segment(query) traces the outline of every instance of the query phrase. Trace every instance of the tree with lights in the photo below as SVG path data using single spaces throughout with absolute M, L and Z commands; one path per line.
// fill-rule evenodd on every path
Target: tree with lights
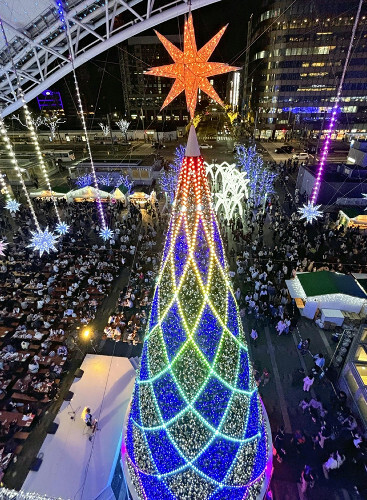
M 115 122 L 116 126 L 117 125 L 121 132 L 125 137 L 125 141 L 127 141 L 127 131 L 129 127 L 130 124 L 131 123 L 124 119 L 121 119 Z
M 235 164 L 229 164 L 226 162 L 219 164 L 209 164 L 205 162 L 206 171 L 209 178 L 214 192 L 215 208 L 218 217 L 223 209 L 226 220 L 230 220 L 234 215 L 237 212 L 240 217 L 243 217 L 243 209 L 245 201 L 248 199 L 248 193 L 247 186 L 249 181 L 246 176 L 247 176 L 246 172 L 240 172 Z
M 104 136 L 105 137 L 109 136 L 110 132 L 110 128 L 109 125 L 102 123 L 104 122 L 99 122 L 98 124 L 101 128 L 102 132 Z
M 31 130 L 30 123 L 32 124 L 33 128 L 37 131 L 40 126 L 45 124 L 44 123 L 44 117 L 40 115 L 34 117 L 32 113 L 30 113 L 30 115 L 29 122 L 23 122 L 20 117 L 19 115 L 13 115 L 12 114 L 11 119 L 19 122 L 23 127 L 28 129 Z
M 134 498 L 168 500 L 238 500 L 263 498 L 270 477 L 272 456 L 271 435 L 265 410 L 261 402 L 252 372 L 244 333 L 231 283 L 228 277 L 228 268 L 203 161 L 200 152 L 194 127 L 192 125 L 181 168 L 158 279 L 155 290 L 126 429 L 122 451 L 124 461 Z M 207 62 L 218 41 L 218 35 L 198 52 L 196 48 L 191 13 L 185 23 L 184 50 L 186 64 L 201 75 L 205 75 L 212 63 Z M 189 78 L 184 85 L 187 96 L 193 97 L 198 80 Z M 206 47 L 205 56 L 197 56 Z M 191 117 L 196 109 L 189 106 Z M 216 74 L 212 67 L 210 75 Z
M 49 116 L 45 116 L 43 119 L 43 125 L 44 125 L 50 129 L 51 137 L 53 141 L 56 137 L 56 133 L 59 127 L 59 124 L 67 122 L 66 121 L 56 115 L 58 114 L 53 114 Z
M 166 206 L 169 202 L 171 204 L 173 203 L 177 186 L 179 174 L 184 156 L 185 154 L 185 150 L 184 146 L 180 145 L 175 150 L 173 162 L 168 165 L 168 169 L 163 171 L 160 176 L 159 182 L 162 189 L 165 195 L 166 199 Z
M 236 148 L 236 158 L 239 169 L 247 174 L 249 194 L 249 200 L 253 205 L 255 207 L 265 206 L 266 201 L 270 195 L 274 193 L 274 184 L 277 174 L 271 171 L 265 166 L 261 156 L 257 153 L 256 146 L 245 147 L 244 145 L 241 145 Z

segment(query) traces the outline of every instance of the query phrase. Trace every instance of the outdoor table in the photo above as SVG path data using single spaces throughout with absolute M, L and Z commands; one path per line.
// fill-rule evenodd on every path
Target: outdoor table
M 34 414 L 25 415 L 21 413 L 17 412 L 13 412 L 3 411 L 1 409 L 0 414 L 0 420 L 3 424 L 6 420 L 9 423 L 14 420 L 17 419 L 17 423 L 18 427 L 30 427 L 32 423 L 35 416 Z
M 66 361 L 67 357 L 55 356 L 49 357 L 51 356 L 42 356 L 38 361 L 39 364 L 43 366 L 53 366 L 57 365 L 60 366 L 64 365 L 65 361 Z
M 4 337 L 5 336 L 9 333 L 11 333 L 15 330 L 14 329 L 13 327 L 1 326 L 0 329 L 0 337 Z

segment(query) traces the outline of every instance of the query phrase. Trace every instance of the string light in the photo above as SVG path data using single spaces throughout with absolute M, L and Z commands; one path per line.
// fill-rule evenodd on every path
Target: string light
M 7 201 L 5 207 L 7 209 L 12 213 L 16 213 L 20 207 L 20 203 L 15 200 L 11 197 L 10 193 L 5 181 L 4 174 L 0 171 L 0 183 L 2 187 L 1 191 L 2 191 Z M 16 161 L 12 146 L 7 133 L 2 117 L 0 115 L 0 123 L 1 135 L 4 141 L 6 149 L 11 159 Z M 9 153 L 10 150 L 13 154 Z
M 101 234 L 107 234 L 107 226 L 103 209 L 103 206 L 99 191 L 97 178 L 88 133 L 81 97 L 80 91 L 76 74 L 74 62 L 74 56 L 72 47 L 70 31 L 68 23 L 65 19 L 65 16 L 63 4 L 61 0 L 56 1 L 59 17 L 62 24 L 62 29 L 66 30 L 68 43 L 73 76 L 75 86 L 80 117 L 82 124 L 90 162 L 91 166 L 91 172 L 93 184 L 96 190 L 97 197 L 96 202 L 98 210 L 100 222 L 102 226 L 102 230 L 99 234 L 104 238 Z
M 6 250 L 6 246 L 9 244 L 7 243 L 2 240 L 0 240 L 0 256 L 5 256 L 4 251 Z
M 43 158 L 42 152 L 39 143 L 37 135 L 34 127 L 32 117 L 26 102 L 24 94 L 20 86 L 19 85 L 19 89 L 24 111 L 28 130 L 29 129 L 38 160 L 43 176 L 45 182 L 48 189 L 50 193 L 51 200 L 52 200 L 57 218 L 59 224 L 61 224 L 61 220 L 58 209 L 56 200 L 53 194 L 52 189 L 48 175 L 47 168 Z
M 185 91 L 187 106 L 191 119 L 193 119 L 197 101 L 198 90 L 200 89 L 204 92 L 212 99 L 224 107 L 224 103 L 220 98 L 209 81 L 207 77 L 209 77 L 234 71 L 240 69 L 223 63 L 208 62 L 209 57 L 211 56 L 225 31 L 227 26 L 223 27 L 216 35 L 199 50 L 197 49 L 193 24 L 193 19 L 190 12 L 184 26 L 184 51 L 180 50 L 165 37 L 156 31 L 158 37 L 174 61 L 174 64 L 167 65 L 153 68 L 146 72 L 147 75 L 174 78 L 175 80 L 171 89 L 162 106 L 162 109 L 172 102 L 181 92 Z
M 246 147 L 242 145 L 236 147 L 236 156 L 237 164 L 241 171 L 246 172 L 249 182 L 248 186 L 249 194 L 249 201 L 256 207 L 264 205 L 268 196 L 274 193 L 274 184 L 277 174 L 269 170 L 265 165 L 261 157 L 258 153 L 255 146 Z
M 0 491 L 0 496 L 2 500 L 61 500 L 61 498 L 50 497 L 46 495 L 41 495 L 37 493 L 20 491 L 15 490 L 11 490 L 1 486 Z
M 24 194 L 26 198 L 34 223 L 38 231 L 41 231 L 40 226 L 36 215 L 34 210 L 33 205 L 25 185 L 24 179 L 16 157 L 6 129 L 3 121 L 0 117 L 0 133 L 3 141 L 4 141 L 6 149 L 14 168 L 16 172 Z M 1 19 L 0 21 L 0 26 L 2 27 Z M 15 207 L 15 203 L 11 205 Z
M 262 406 L 250 366 L 249 357 L 241 321 L 228 273 L 228 269 L 216 218 L 212 205 L 205 167 L 201 157 L 185 157 L 182 164 L 175 200 L 149 319 L 126 432 L 125 444 L 123 448 L 132 482 L 141 499 L 162 498 L 183 499 L 215 497 L 220 494 L 222 498 L 255 498 L 269 475 L 267 465 L 271 459 L 271 438 L 266 424 L 267 418 Z
M 46 183 L 47 187 L 51 194 L 51 198 L 53 202 L 57 218 L 59 222 L 61 222 L 57 206 L 56 201 L 52 193 L 52 190 L 49 179 L 46 166 L 43 160 L 42 152 L 41 151 L 38 140 L 31 114 L 29 111 L 21 85 L 19 75 L 11 53 L 8 41 L 2 22 L 0 18 L 0 26 L 3 36 L 13 68 L 13 70 L 17 80 L 17 85 L 19 94 L 22 101 L 26 120 L 27 128 L 29 129 L 31 136 L 33 142 L 44 179 Z M 2 121 L 2 126 L 5 128 Z M 6 129 L 5 133 L 7 137 Z M 12 146 L 11 148 L 12 152 L 13 150 Z M 10 144 L 10 140 L 8 143 Z
M 362 8 L 363 0 L 360 0 L 353 26 L 349 45 L 341 76 L 339 81 L 337 93 L 332 111 L 331 117 L 325 138 L 321 158 L 318 167 L 316 177 L 310 199 L 310 205 L 314 206 L 317 201 L 324 169 L 329 150 L 331 137 L 336 125 L 336 116 L 339 109 L 339 105 L 345 77 L 351 55 L 356 32 Z

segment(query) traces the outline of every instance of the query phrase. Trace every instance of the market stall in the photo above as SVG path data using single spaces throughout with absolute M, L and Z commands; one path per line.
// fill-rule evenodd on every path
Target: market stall
M 365 311 L 367 307 L 367 293 L 353 276 L 329 271 L 320 271 L 309 273 L 298 273 L 294 279 L 286 280 L 286 284 L 291 297 L 295 302 L 302 316 L 312 319 L 323 309 L 334 311 L 334 315 L 340 317 L 340 312 L 350 313 L 365 316 Z
M 68 203 L 74 201 L 78 202 L 85 201 L 95 201 L 99 196 L 101 200 L 105 201 L 111 199 L 111 194 L 106 191 L 98 190 L 91 186 L 87 186 L 82 188 L 68 192 L 66 195 L 66 199 Z

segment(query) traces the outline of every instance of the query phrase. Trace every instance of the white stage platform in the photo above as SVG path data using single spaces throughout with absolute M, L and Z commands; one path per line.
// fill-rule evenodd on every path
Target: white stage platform
M 76 413 L 75 421 L 71 419 L 68 413 L 71 409 L 67 402 L 64 402 L 55 420 L 60 425 L 55 435 L 47 435 L 40 451 L 44 455 L 42 464 L 38 472 L 29 472 L 22 489 L 26 492 L 33 492 L 67 500 L 106 500 L 114 497 L 111 487 L 111 482 L 120 453 L 123 426 L 126 412 L 133 390 L 135 378 L 135 370 L 127 358 L 96 355 L 87 355 L 81 367 L 84 373 L 81 379 L 75 379 L 70 389 L 74 394 L 71 404 Z M 90 406 L 93 417 L 98 419 L 100 428 L 89 442 L 88 430 L 80 415 L 85 406 Z

